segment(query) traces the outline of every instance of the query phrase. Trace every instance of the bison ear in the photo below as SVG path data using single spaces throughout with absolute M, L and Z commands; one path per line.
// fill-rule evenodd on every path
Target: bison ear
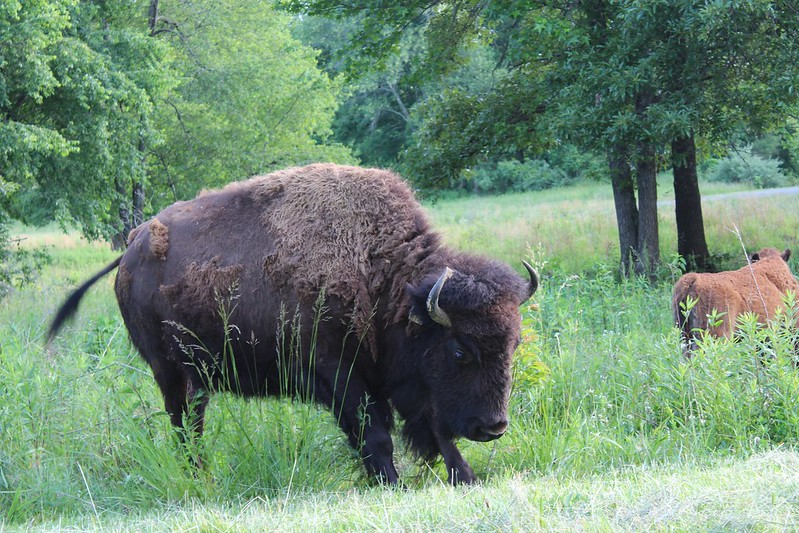
M 791 253 L 790 249 L 785 249 L 783 253 L 781 255 L 784 261 L 788 261 L 791 255 Z
M 409 311 L 408 320 L 411 322 L 421 326 L 428 324 L 430 320 L 427 314 L 424 310 L 424 308 L 420 309 L 417 305 L 413 305 Z
M 432 323 L 432 321 L 427 313 L 424 294 L 421 294 L 415 287 L 410 284 L 406 284 L 406 291 L 410 301 L 410 308 L 408 316 L 409 322 L 422 326 L 426 326 Z

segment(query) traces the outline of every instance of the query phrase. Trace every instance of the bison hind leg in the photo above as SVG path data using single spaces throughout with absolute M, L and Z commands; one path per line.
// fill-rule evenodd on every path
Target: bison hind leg
M 166 411 L 182 445 L 186 446 L 191 453 L 190 460 L 195 466 L 202 467 L 202 462 L 201 454 L 198 450 L 199 440 L 203 433 L 205 412 L 209 399 L 209 394 L 193 376 L 181 364 L 168 359 L 151 360 L 151 365 L 155 379 L 161 391 L 164 401 Z

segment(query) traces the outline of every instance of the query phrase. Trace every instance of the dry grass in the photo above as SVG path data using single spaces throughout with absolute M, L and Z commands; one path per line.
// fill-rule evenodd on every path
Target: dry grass
M 79 247 L 84 248 L 88 247 L 97 248 L 108 248 L 108 244 L 100 241 L 90 241 L 84 237 L 76 230 L 65 232 L 55 224 L 50 224 L 41 228 L 34 228 L 15 224 L 10 227 L 10 236 L 13 241 L 17 241 L 21 247 L 25 248 L 50 247 L 61 249 L 74 249 Z

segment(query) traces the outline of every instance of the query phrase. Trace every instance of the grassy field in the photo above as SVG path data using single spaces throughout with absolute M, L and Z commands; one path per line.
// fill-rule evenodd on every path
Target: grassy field
M 436 225 L 447 236 L 447 241 L 459 248 L 499 257 L 513 264 L 518 263 L 518 258 L 528 256 L 531 249 L 547 260 L 552 268 L 561 272 L 582 273 L 593 271 L 599 265 L 617 265 L 619 257 L 618 236 L 611 189 L 607 184 L 588 183 L 569 188 L 494 197 L 471 197 L 437 203 L 430 207 Z M 713 196 L 741 190 L 740 186 L 718 183 L 709 183 L 702 186 L 702 193 L 709 199 L 704 202 L 703 212 L 707 240 L 712 254 L 731 259 L 734 265 L 740 264 L 741 256 L 741 238 L 748 249 L 768 246 L 797 248 L 799 221 L 799 199 L 794 195 L 713 200 Z M 667 205 L 674 195 L 666 182 L 659 184 L 659 196 L 662 201 L 658 211 L 662 259 L 667 264 L 676 259 L 677 239 L 673 204 Z
M 594 185 L 544 193 L 444 201 L 430 207 L 431 216 L 453 246 L 494 255 L 516 265 L 528 257 L 542 272 L 542 286 L 533 304 L 524 307 L 525 343 L 518 353 L 508 435 L 489 444 L 462 442 L 460 447 L 484 483 L 471 487 L 448 488 L 442 466 L 419 464 L 400 446 L 396 462 L 408 491 L 372 486 L 329 413 L 304 404 L 285 401 L 244 401 L 225 394 L 212 398 L 204 443 L 207 469 L 194 472 L 176 444 L 151 374 L 130 345 L 113 296 L 111 275 L 88 293 L 78 317 L 48 350 L 42 343 L 47 324 L 66 292 L 115 256 L 106 247 L 43 232 L 29 234 L 28 244 L 50 242 L 54 260 L 37 284 L 14 293 L 0 303 L 0 530 L 216 531 L 437 530 L 475 531 L 582 530 L 594 531 L 697 530 L 785 531 L 799 529 L 799 377 L 793 368 L 793 334 L 787 317 L 765 332 L 749 324 L 739 343 L 710 342 L 690 361 L 683 360 L 669 310 L 670 288 L 677 273 L 665 268 L 660 282 L 616 279 L 617 248 L 612 203 L 607 186 Z M 799 197 L 783 196 L 752 200 L 715 200 L 705 204 L 706 227 L 712 251 L 742 263 L 741 243 L 751 251 L 765 245 L 797 249 Z M 673 216 L 666 207 L 661 211 L 663 256 L 673 259 Z

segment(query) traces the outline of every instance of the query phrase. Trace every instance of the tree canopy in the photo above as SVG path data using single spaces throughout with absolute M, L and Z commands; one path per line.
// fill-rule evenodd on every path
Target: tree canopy
M 55 220 L 66 226 L 76 225 L 91 238 L 116 236 L 115 243 L 123 246 L 125 234 L 148 214 L 178 199 L 190 197 L 203 187 L 212 187 L 278 167 L 323 159 L 354 162 L 349 150 L 330 140 L 332 122 L 341 86 L 317 67 L 317 52 L 293 38 L 288 29 L 288 15 L 276 12 L 268 1 L 243 4 L 229 0 L 182 1 L 174 0 L 3 0 L 0 4 L 0 230 L 0 251 L 9 245 L 5 225 L 11 217 L 33 225 Z M 4 265 L 11 265 L 13 255 L 4 255 Z

